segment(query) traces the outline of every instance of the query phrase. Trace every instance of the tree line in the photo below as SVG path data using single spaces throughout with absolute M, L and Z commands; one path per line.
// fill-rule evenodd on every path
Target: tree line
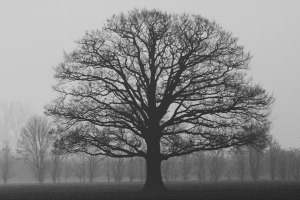
M 144 159 L 136 157 L 130 158 L 111 158 L 106 156 L 78 153 L 61 154 L 60 150 L 53 145 L 56 137 L 55 133 L 46 117 L 36 116 L 32 116 L 21 130 L 21 133 L 18 140 L 17 150 L 15 153 L 11 144 L 6 139 L 2 144 L 0 154 L 0 167 L 1 177 L 4 183 L 14 176 L 14 165 L 17 159 L 22 159 L 31 171 L 34 177 L 39 183 L 43 183 L 48 176 L 53 183 L 70 181 L 70 177 L 76 178 L 80 182 L 93 182 L 95 178 L 100 176 L 105 177 L 107 182 L 136 181 L 144 181 L 146 178 L 146 164 Z M 263 149 L 258 149 L 250 146 L 240 148 L 222 149 L 211 151 L 202 151 L 187 155 L 172 158 L 162 162 L 161 169 L 164 182 L 185 181 L 191 180 L 202 182 L 206 181 L 233 180 L 252 180 L 256 181 L 260 179 L 279 180 L 300 180 L 300 150 L 295 148 L 293 149 L 283 149 L 275 139 L 270 138 L 267 147 Z

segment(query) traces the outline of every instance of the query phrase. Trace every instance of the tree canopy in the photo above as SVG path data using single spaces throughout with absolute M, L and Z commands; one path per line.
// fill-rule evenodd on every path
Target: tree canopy
M 213 150 L 229 147 L 235 147 L 248 144 L 255 145 L 261 144 L 264 133 L 252 131 L 244 131 L 243 126 L 253 124 L 260 126 L 267 124 L 273 97 L 269 94 L 259 85 L 253 83 L 247 76 L 248 67 L 251 57 L 238 42 L 238 39 L 218 25 L 198 15 L 182 14 L 170 14 L 156 10 L 136 9 L 125 14 L 113 15 L 101 29 L 88 32 L 78 42 L 78 47 L 72 52 L 65 55 L 64 61 L 55 68 L 55 77 L 58 83 L 53 87 L 58 94 L 58 98 L 46 107 L 46 113 L 54 117 L 62 133 L 57 145 L 67 152 L 83 152 L 116 157 L 127 157 L 140 156 L 150 160 L 150 154 L 161 160 L 202 150 Z M 96 147 L 97 151 L 89 152 L 90 147 Z

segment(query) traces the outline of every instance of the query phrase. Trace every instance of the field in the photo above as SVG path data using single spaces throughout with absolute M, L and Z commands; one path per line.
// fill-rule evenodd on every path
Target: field
M 120 200 L 127 199 L 185 199 L 183 200 L 192 199 L 206 200 L 225 199 L 251 199 L 255 200 L 266 199 L 300 199 L 300 182 L 260 182 L 256 183 L 250 182 L 231 182 L 209 183 L 198 183 L 176 183 L 167 185 L 169 191 L 163 194 L 146 194 L 138 191 L 141 189 L 142 185 L 137 183 L 132 184 L 128 183 L 114 184 L 99 183 L 89 184 L 67 183 L 69 184 L 45 184 L 41 185 L 35 184 L 16 184 L 0 185 L 0 199 L 7 200 L 51 200 L 61 200 L 68 199 L 77 200 L 82 199 L 89 200 L 89 199 L 93 200 L 97 199 L 101 200 L 111 199 L 109 200 L 120 199 Z

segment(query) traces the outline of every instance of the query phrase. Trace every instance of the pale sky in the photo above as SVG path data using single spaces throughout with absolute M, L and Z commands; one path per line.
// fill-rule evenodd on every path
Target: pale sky
M 271 118 L 273 122 L 273 128 L 271 132 L 283 147 L 300 147 L 300 129 L 298 125 L 300 117 L 300 69 L 300 1 L 294 0 L 255 0 L 209 0 L 205 1 L 197 0 L 168 1 L 118 0 L 107 0 L 103 1 L 95 0 L 55 0 L 18 0 L 0 0 L 0 100 L 21 102 L 30 105 L 38 113 L 43 113 L 43 106 L 56 96 L 51 87 L 55 82 L 53 78 L 53 67 L 63 60 L 63 51 L 70 52 L 75 46 L 74 41 L 83 36 L 86 31 L 101 28 L 104 22 L 114 14 L 125 12 L 134 8 L 155 8 L 174 13 L 194 13 L 215 21 L 225 29 L 240 38 L 239 43 L 243 45 L 253 56 L 250 73 L 256 83 L 260 84 L 275 96 L 276 100 Z

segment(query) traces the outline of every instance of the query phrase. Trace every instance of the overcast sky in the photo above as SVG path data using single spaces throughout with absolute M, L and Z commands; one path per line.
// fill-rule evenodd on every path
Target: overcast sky
M 74 41 L 80 38 L 86 31 L 101 28 L 106 19 L 123 11 L 125 12 L 134 8 L 155 8 L 174 13 L 194 13 L 215 21 L 228 31 L 240 38 L 239 43 L 245 46 L 246 50 L 251 52 L 253 56 L 250 73 L 256 83 L 260 84 L 275 96 L 276 101 L 271 118 L 273 122 L 272 133 L 284 147 L 300 147 L 300 128 L 298 124 L 300 117 L 300 32 L 300 1 L 250 0 L 252 1 L 234 0 L 205 1 L 197 0 L 167 1 L 118 0 L 107 0 L 103 1 L 95 0 L 71 0 L 67 1 L 59 0 L 55 1 L 29 0 L 24 1 L 6 0 L 0 0 L 0 100 L 21 102 L 29 105 L 38 113 L 43 113 L 43 106 L 56 96 L 51 87 L 55 82 L 53 78 L 53 69 L 63 58 L 63 51 L 70 52 L 75 46 Z

